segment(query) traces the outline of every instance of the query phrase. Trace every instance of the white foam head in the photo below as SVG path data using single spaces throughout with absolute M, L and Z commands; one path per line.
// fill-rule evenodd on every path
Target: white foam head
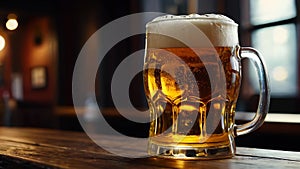
M 158 17 L 153 20 L 146 25 L 147 40 L 147 46 L 150 47 L 160 48 L 171 47 L 181 47 L 186 46 L 193 47 L 197 47 L 197 43 L 193 46 L 187 45 L 179 41 L 162 35 L 167 35 L 171 34 L 178 35 L 177 37 L 184 37 L 187 39 L 195 39 L 197 35 L 193 35 L 193 30 L 192 32 L 191 26 L 186 25 L 192 25 L 200 30 L 214 46 L 234 46 L 238 44 L 238 31 L 237 33 L 238 25 L 233 20 L 223 15 L 213 14 L 197 15 L 199 14 L 193 14 L 189 15 L 182 15 L 178 16 L 174 15 L 167 15 Z

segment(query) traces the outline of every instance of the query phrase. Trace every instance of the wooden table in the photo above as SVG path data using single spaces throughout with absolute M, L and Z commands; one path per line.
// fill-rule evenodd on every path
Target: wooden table
M 244 169 L 249 168 L 260 168 L 264 169 L 275 168 L 285 169 L 294 168 L 300 169 L 300 152 L 290 152 L 286 151 L 270 150 L 247 148 L 238 147 L 236 156 L 230 159 L 199 161 L 190 161 L 163 159 L 151 157 L 143 158 L 128 158 L 117 156 L 104 150 L 95 144 L 85 133 L 43 129 L 21 128 L 12 128 L 0 127 L 0 168 L 10 169 L 41 168 L 70 168 L 74 169 L 111 168 L 159 168 L 207 168 L 211 169 L 218 168 L 240 168 Z M 114 144 L 115 139 L 112 139 L 111 144 Z

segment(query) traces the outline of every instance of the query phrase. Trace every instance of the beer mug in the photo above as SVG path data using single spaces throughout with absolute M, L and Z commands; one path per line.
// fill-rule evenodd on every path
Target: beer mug
M 195 14 L 181 16 L 167 15 L 156 18 L 146 25 L 146 45 L 143 76 L 145 92 L 150 111 L 151 122 L 150 123 L 148 147 L 148 153 L 153 156 L 184 159 L 207 159 L 228 158 L 234 156 L 236 147 L 235 146 L 234 137 L 252 132 L 263 124 L 265 118 L 269 107 L 270 93 L 268 78 L 265 65 L 259 52 L 252 48 L 239 46 L 237 24 L 227 16 L 212 14 L 201 15 Z M 244 59 L 248 59 L 253 62 L 257 72 L 260 85 L 260 98 L 256 114 L 252 121 L 239 125 L 235 124 L 235 110 L 241 82 L 241 74 L 242 68 L 241 61 Z

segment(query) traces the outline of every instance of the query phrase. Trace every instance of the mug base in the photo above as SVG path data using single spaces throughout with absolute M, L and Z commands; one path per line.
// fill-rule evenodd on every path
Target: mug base
M 179 159 L 194 160 L 202 160 L 217 159 L 230 158 L 234 156 L 235 152 L 235 146 L 230 145 L 232 144 L 219 146 L 205 147 L 204 148 L 202 144 L 196 145 L 198 144 L 194 144 L 191 146 L 177 144 L 173 146 L 169 145 L 161 144 L 153 142 L 150 141 L 148 147 L 148 154 L 152 156 L 160 157 L 165 158 Z

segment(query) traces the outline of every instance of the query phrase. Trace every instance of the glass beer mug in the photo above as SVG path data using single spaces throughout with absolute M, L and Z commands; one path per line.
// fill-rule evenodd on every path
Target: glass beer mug
M 238 40 L 237 24 L 229 18 L 222 15 L 209 14 L 203 15 L 192 14 L 181 16 L 168 15 L 159 17 L 146 24 L 146 48 L 144 62 L 144 72 L 143 70 L 145 92 L 149 106 L 151 119 L 149 135 L 148 150 L 149 155 L 171 158 L 190 159 L 205 159 L 228 158 L 234 156 L 235 152 L 235 146 L 234 137 L 249 133 L 261 126 L 264 120 L 268 110 L 270 97 L 270 93 L 266 69 L 259 52 L 252 48 L 240 47 Z M 241 60 L 248 59 L 253 62 L 258 74 L 260 86 L 260 97 L 256 115 L 253 120 L 247 123 L 239 125 L 235 124 L 235 110 L 241 82 Z

